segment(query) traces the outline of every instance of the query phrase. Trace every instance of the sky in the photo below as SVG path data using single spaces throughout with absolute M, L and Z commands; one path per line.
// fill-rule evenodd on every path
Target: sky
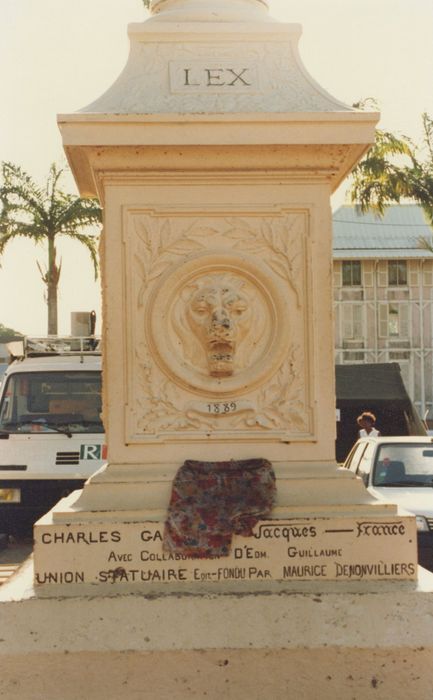
M 144 20 L 148 16 L 140 0 L 0 0 L 0 161 L 12 161 L 26 170 L 42 185 L 52 162 L 65 163 L 56 117 L 57 113 L 71 113 L 94 101 L 112 84 L 126 63 L 128 52 L 127 24 Z M 271 14 L 280 21 L 300 23 L 304 27 L 299 49 L 304 65 L 318 83 L 341 101 L 351 104 L 362 98 L 375 97 L 382 115 L 379 127 L 410 136 L 418 142 L 421 138 L 421 113 L 426 112 L 433 116 L 433 0 L 270 0 Z M 45 335 L 47 324 L 43 285 L 35 261 L 45 262 L 45 250 L 23 239 L 8 245 L 0 263 L 0 323 L 26 334 Z M 62 271 L 59 289 L 59 333 L 69 334 L 71 312 L 96 310 L 100 329 L 100 304 L 99 283 L 94 281 L 92 265 L 87 253 L 78 243 L 65 240 L 58 246 L 62 259 Z M 344 203 L 346 182 L 333 197 L 333 209 Z M 64 182 L 65 189 L 78 193 L 69 174 Z

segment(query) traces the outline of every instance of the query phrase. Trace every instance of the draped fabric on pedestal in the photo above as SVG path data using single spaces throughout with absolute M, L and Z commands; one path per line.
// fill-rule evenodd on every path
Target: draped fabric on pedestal
M 178 471 L 174 480 L 165 528 L 163 545 L 164 551 L 196 558 L 210 558 L 229 555 L 230 551 L 232 534 L 251 536 L 253 528 L 260 519 L 269 517 L 275 501 L 276 491 L 275 476 L 271 463 L 264 459 L 245 460 L 224 462 L 206 462 L 187 460 Z

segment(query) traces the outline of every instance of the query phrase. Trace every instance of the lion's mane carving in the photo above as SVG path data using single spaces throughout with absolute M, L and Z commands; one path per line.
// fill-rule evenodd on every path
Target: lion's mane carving
M 178 348 L 184 362 L 203 374 L 207 374 L 216 377 L 228 377 L 240 371 L 254 362 L 263 350 L 263 338 L 268 325 L 266 305 L 254 285 L 242 277 L 231 274 L 209 274 L 192 281 L 184 287 L 173 307 L 172 321 Z

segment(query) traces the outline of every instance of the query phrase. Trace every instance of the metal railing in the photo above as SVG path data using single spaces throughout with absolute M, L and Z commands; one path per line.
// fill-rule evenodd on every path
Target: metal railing
M 94 336 L 83 337 L 79 336 L 47 336 L 43 337 L 27 336 L 21 340 L 7 344 L 8 351 L 12 357 L 17 359 L 27 357 L 37 357 L 61 355 L 101 355 L 101 341 L 100 337 Z

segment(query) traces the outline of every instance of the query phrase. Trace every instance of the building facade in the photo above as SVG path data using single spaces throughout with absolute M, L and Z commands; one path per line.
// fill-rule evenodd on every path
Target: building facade
M 422 208 L 416 205 L 396 205 L 388 208 L 381 219 L 371 213 L 361 214 L 352 206 L 341 206 L 333 216 L 334 236 L 333 252 L 335 319 L 335 342 L 336 364 L 399 362 L 406 388 L 421 417 L 428 416 L 429 422 L 433 422 L 433 254 L 423 246 L 423 241 L 432 242 L 432 229 L 427 223 Z

